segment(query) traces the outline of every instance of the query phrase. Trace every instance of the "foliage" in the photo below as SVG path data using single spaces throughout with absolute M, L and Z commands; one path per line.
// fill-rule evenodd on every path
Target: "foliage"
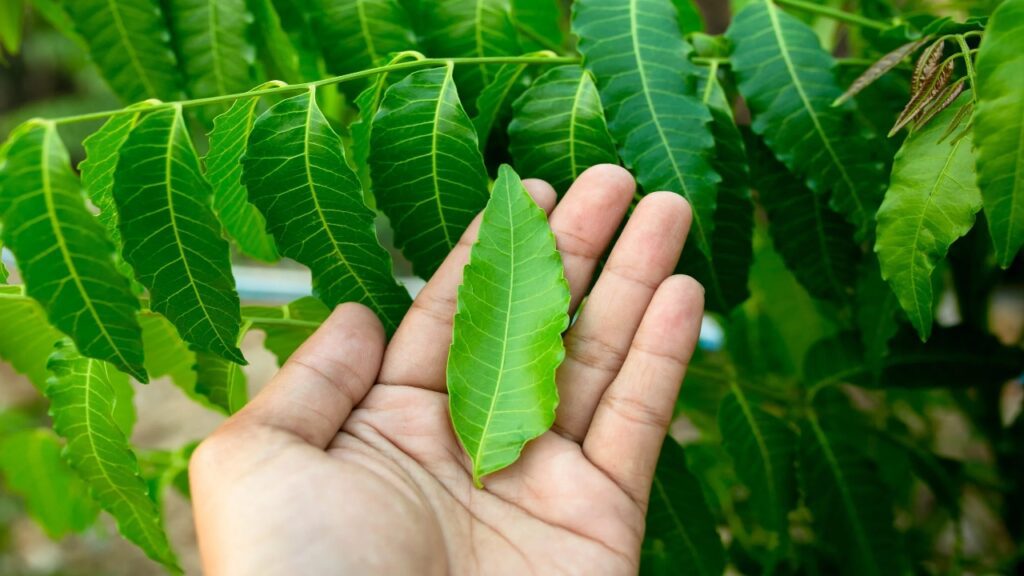
M 1024 228 L 1023 0 L 963 4 L 966 20 L 922 2 L 863 1 L 850 12 L 803 0 L 733 0 L 733 19 L 724 35 L 705 34 L 705 17 L 691 0 L 212 0 L 30 1 L 5 4 L 0 13 L 0 50 L 16 60 L 25 22 L 41 18 L 85 50 L 123 109 L 29 120 L 10 132 L 0 150 L 0 241 L 16 265 L 0 274 L 0 358 L 33 383 L 49 402 L 53 432 L 32 417 L 0 418 L 0 469 L 6 486 L 53 538 L 90 528 L 100 508 L 114 517 L 123 535 L 172 572 L 179 566 L 162 526 L 162 490 L 184 486 L 191 444 L 165 452 L 133 447 L 133 384 L 164 378 L 197 403 L 228 415 L 249 400 L 241 342 L 251 331 L 263 332 L 265 346 L 282 364 L 343 301 L 366 304 L 393 334 L 413 300 L 395 275 L 392 255 L 400 252 L 417 276 L 429 278 L 481 210 L 483 223 L 459 292 L 447 372 L 452 420 L 479 486 L 552 426 L 570 300 L 556 243 L 519 177 L 543 177 L 562 195 L 581 172 L 598 163 L 620 163 L 634 172 L 642 195 L 666 189 L 687 197 L 695 217 L 679 268 L 705 284 L 710 324 L 721 329 L 694 357 L 677 406 L 676 439 L 666 439 L 651 495 L 640 571 L 648 573 L 878 574 L 1021 571 L 1021 559 L 1000 548 L 965 548 L 959 535 L 985 525 L 1019 543 L 1024 420 L 999 420 L 1024 368 L 1021 335 L 998 338 L 989 323 L 995 295 L 1019 286 Z M 286 257 L 311 270 L 311 296 L 276 307 L 241 302 L 231 266 L 243 257 L 271 265 Z M 950 418 L 968 427 L 972 450 L 950 453 L 940 446 Z M 76 170 L 77 126 L 92 128 Z M 959 305 L 960 323 L 936 311 L 942 299 Z

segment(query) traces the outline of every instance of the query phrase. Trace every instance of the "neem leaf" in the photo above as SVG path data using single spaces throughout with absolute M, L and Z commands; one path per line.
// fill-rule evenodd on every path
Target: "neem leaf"
M 560 194 L 564 194 L 575 179 L 587 168 L 600 163 L 617 163 L 618 156 L 606 124 L 600 98 L 590 72 L 573 65 L 553 68 L 536 79 L 531 85 L 514 103 L 514 117 L 508 128 L 510 144 L 509 149 L 518 171 L 532 178 L 545 179 Z M 480 105 L 486 100 L 481 95 Z
M 379 64 L 390 54 L 415 48 L 416 43 L 407 13 L 397 0 L 355 0 L 340 2 L 329 0 L 311 0 L 308 16 L 315 28 L 324 53 L 327 69 L 334 74 L 344 74 L 367 69 Z
M 839 106 L 854 97 L 881 77 L 897 66 L 907 57 L 930 39 L 926 37 L 914 42 L 906 43 L 883 56 L 860 75 L 842 95 L 833 102 L 833 106 Z
M 472 248 L 460 290 L 447 369 L 451 416 L 457 434 L 472 461 L 474 483 L 482 488 L 481 477 L 513 464 L 527 442 L 545 433 L 553 425 L 558 396 L 554 374 L 565 356 L 561 333 L 568 327 L 569 290 L 560 257 L 543 211 L 534 203 L 514 170 L 503 164 L 484 213 L 478 240 Z
M 675 20 L 675 10 L 668 0 L 580 0 L 574 4 L 573 25 L 586 66 L 595 76 L 608 117 L 610 130 L 620 148 L 620 155 L 645 191 L 669 190 L 683 195 L 693 207 L 693 222 L 689 238 L 711 259 L 711 236 L 716 205 L 716 186 L 720 179 L 707 160 L 715 144 L 710 129 L 711 116 L 706 107 L 687 90 L 687 78 L 696 72 L 687 59 L 692 49 L 685 43 Z
M 198 352 L 196 356 L 196 363 L 195 367 L 196 379 L 195 392 L 208 401 L 210 405 L 228 415 L 234 414 L 248 403 L 247 377 L 238 364 L 229 362 L 218 356 L 204 352 Z
M 536 49 L 545 48 L 552 49 L 563 46 L 565 41 L 562 25 L 565 14 L 563 10 L 565 4 L 559 0 L 511 0 L 511 12 L 513 21 L 520 34 L 520 40 L 526 49 Z
M 1009 267 L 1024 243 L 1024 142 L 1021 136 L 1024 131 L 1024 76 L 1021 71 L 1024 66 L 1024 52 L 1021 48 L 1021 39 L 1024 34 L 1024 0 L 1008 0 L 999 6 L 990 19 L 978 54 L 976 66 L 978 107 L 975 116 L 974 135 L 978 150 L 977 166 L 978 178 L 990 231 L 996 251 L 997 262 L 1004 268 Z
M 951 109 L 944 112 L 938 121 L 909 136 L 895 157 L 890 186 L 878 214 L 878 236 L 875 246 L 881 265 L 882 274 L 892 287 L 904 309 L 923 340 L 927 339 L 931 331 L 933 316 L 932 272 L 945 256 L 951 244 L 970 230 L 981 207 L 981 197 L 975 181 L 975 165 L 971 138 L 939 142 L 949 118 L 956 113 Z
M 303 81 L 301 73 L 298 53 L 282 24 L 281 18 L 272 0 L 248 0 L 248 6 L 254 17 L 260 59 L 269 70 L 269 75 L 285 81 L 297 83 Z
M 390 256 L 377 239 L 373 212 L 363 203 L 363 193 L 358 179 L 346 163 L 342 142 L 316 104 L 313 90 L 278 102 L 257 119 L 249 138 L 248 150 L 243 160 L 243 176 L 251 201 L 264 216 L 281 254 L 309 267 L 312 272 L 314 289 L 321 300 L 331 308 L 348 301 L 360 302 L 375 311 L 389 333 L 394 331 L 411 302 L 408 292 L 393 278 Z
M 262 215 L 248 200 L 247 193 L 241 181 L 242 170 L 241 159 L 245 152 L 249 136 L 256 118 L 259 98 L 244 98 L 235 101 L 228 111 L 214 118 L 214 127 L 209 136 L 209 152 L 205 158 L 206 175 L 213 188 L 212 207 L 229 235 L 234 239 L 242 252 L 254 258 L 268 262 L 273 262 L 279 259 L 272 237 L 266 233 L 266 224 Z M 256 90 L 270 86 L 281 84 L 276 81 L 260 85 Z
M 105 362 L 82 357 L 66 339 L 58 345 L 48 365 L 52 375 L 46 394 L 52 404 L 50 410 L 56 432 L 66 440 L 65 457 L 89 487 L 93 498 L 116 519 L 122 535 L 139 546 L 152 559 L 175 571 L 181 571 L 162 526 L 161 512 L 155 500 L 150 497 L 148 486 L 140 475 L 136 457 L 124 432 L 115 419 L 117 388 L 131 385 L 127 378 Z
M 210 206 L 211 188 L 201 173 L 199 160 L 185 126 L 180 105 L 148 113 L 135 127 L 122 147 L 114 178 L 113 194 L 118 210 L 126 261 L 133 267 L 140 282 L 150 290 L 152 309 L 170 319 L 185 341 L 201 350 L 212 352 L 243 365 L 246 361 L 234 343 L 240 325 L 239 300 L 231 270 L 229 248 Z
M 4 284 L 7 282 L 9 273 L 7 269 L 2 260 L 0 260 L 0 284 Z M 3 245 L 2 237 L 0 237 L 0 255 L 2 255 Z
M 264 346 L 277 357 L 279 367 L 283 365 L 296 349 L 317 330 L 330 314 L 330 310 L 315 298 L 305 297 L 285 305 L 276 307 L 265 307 L 255 306 L 243 307 L 243 318 L 252 325 L 252 329 L 261 330 L 266 334 Z
M 376 204 L 388 217 L 395 231 L 395 242 L 412 263 L 415 274 L 428 279 L 456 244 L 471 221 L 487 202 L 488 177 L 472 123 L 462 107 L 453 77 L 453 65 L 414 72 L 388 89 L 372 127 L 370 163 Z
M 512 63 L 501 66 L 496 75 L 494 80 L 483 89 L 477 101 L 477 114 L 473 118 L 473 122 L 477 135 L 481 151 L 485 153 L 492 130 L 497 124 L 505 122 L 511 114 L 512 104 L 531 85 L 526 72 L 530 65 L 524 63 L 518 64 Z M 551 52 L 543 51 L 529 54 L 530 56 L 541 57 L 553 56 Z
M 18 372 L 26 376 L 39 391 L 45 390 L 47 380 L 46 363 L 55 343 L 63 337 L 61 333 L 50 325 L 42 308 L 38 302 L 23 295 L 21 286 L 0 286 L 0 324 L 3 328 L 0 332 L 0 359 L 6 361 Z
M 143 313 L 140 320 L 143 332 L 143 340 L 146 353 L 146 368 L 153 379 L 169 376 L 175 386 L 190 396 L 194 395 L 196 377 L 194 367 L 196 355 L 181 338 L 172 324 L 164 317 L 153 312 Z
M 899 330 L 899 325 L 896 315 L 900 308 L 899 301 L 889 284 L 882 278 L 878 258 L 867 257 L 861 268 L 856 288 L 855 308 L 857 317 L 857 325 L 864 349 L 865 361 L 873 368 L 877 370 L 889 352 L 889 343 Z
M 6 155 L 0 169 L 0 217 L 4 221 L 3 235 L 6 245 L 15 255 L 25 282 L 27 294 L 41 303 L 53 325 L 72 338 L 85 355 L 109 361 L 142 381 L 146 381 L 140 330 L 136 314 L 141 307 L 127 280 L 114 265 L 114 246 L 104 233 L 102 226 L 87 209 L 78 180 L 71 168 L 68 155 L 53 123 L 33 122 L 19 129 L 6 146 Z

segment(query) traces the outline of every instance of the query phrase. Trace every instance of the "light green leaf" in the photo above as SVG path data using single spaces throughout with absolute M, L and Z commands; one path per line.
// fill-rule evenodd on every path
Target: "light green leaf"
M 276 78 L 292 83 L 297 83 L 303 81 L 302 75 L 300 71 L 300 60 L 299 55 L 289 36 L 285 30 L 277 10 L 272 0 L 248 0 L 248 7 L 253 15 L 257 32 L 257 46 L 260 58 L 272 78 Z
M 370 68 L 380 64 L 391 54 L 416 48 L 416 42 L 407 13 L 397 0 L 352 0 L 341 2 L 329 0 L 309 0 L 309 17 L 314 26 L 324 54 L 328 71 L 334 74 L 345 74 Z
M 8 281 L 9 273 L 5 265 L 1 259 L 0 261 L 0 284 L 4 284 Z M 2 238 L 0 238 L 0 256 L 2 256 L 3 246 Z
M 8 0 L 0 4 L 0 62 L 4 61 L 5 56 L 4 51 L 8 54 L 18 54 L 21 46 L 23 27 L 22 23 L 25 10 L 24 0 Z
M 341 141 L 317 106 L 314 91 L 282 100 L 258 118 L 249 139 L 248 150 L 243 160 L 243 179 L 248 189 L 250 199 L 264 215 L 281 254 L 308 266 L 312 271 L 314 288 L 319 298 L 331 308 L 348 301 L 361 302 L 377 312 L 389 334 L 394 331 L 411 302 L 409 294 L 394 280 L 390 256 L 377 240 L 373 212 L 366 208 L 358 179 L 346 163 Z
M 724 445 L 735 463 L 736 472 L 750 490 L 751 507 L 760 526 L 769 533 L 768 546 L 773 562 L 781 560 L 789 549 L 789 513 L 796 504 L 795 462 L 797 441 L 796 435 L 782 419 L 766 412 L 751 402 L 742 389 L 734 385 L 732 393 L 723 400 L 719 414 L 719 423 Z
M 189 94 L 193 99 L 244 92 L 253 85 L 252 69 L 255 58 L 255 50 L 251 43 L 250 28 L 254 17 L 247 11 L 246 0 L 164 0 L 169 12 L 173 35 Z M 211 108 L 205 107 L 200 111 L 201 117 L 208 118 L 225 109 L 223 104 Z
M 113 194 L 118 210 L 126 260 L 134 269 L 138 279 L 150 292 L 152 309 L 168 318 L 175 326 L 185 341 L 201 350 L 212 352 L 243 365 L 246 361 L 234 343 L 240 324 L 239 301 L 231 271 L 228 246 L 210 206 L 211 187 L 202 175 L 197 154 L 185 127 L 181 108 L 176 106 L 148 113 L 135 127 L 122 147 L 114 178 Z
M 875 247 L 881 266 L 882 275 L 889 283 L 922 339 L 926 340 L 930 334 L 934 315 L 932 272 L 945 257 L 950 245 L 973 227 L 976 215 L 983 203 L 975 181 L 975 162 L 970 135 L 960 139 L 941 141 L 947 125 L 959 106 L 955 105 L 941 114 L 934 122 L 910 135 L 896 155 L 889 188 L 878 214 L 878 236 Z M 962 96 L 961 104 L 969 100 L 970 94 Z
M 0 286 L 0 326 L 4 326 L 0 333 L 0 359 L 6 361 L 18 372 L 24 375 L 41 391 L 45 389 L 47 380 L 46 363 L 55 343 L 63 337 L 60 332 L 49 325 L 44 311 L 38 302 L 23 295 L 21 286 Z
M 699 9 L 694 0 L 671 0 L 677 11 L 677 22 L 681 33 L 685 36 L 695 32 L 702 32 L 705 28 L 703 17 Z
M 750 137 L 749 144 L 752 177 L 761 203 L 769 219 L 769 231 L 774 245 L 796 278 L 812 296 L 841 304 L 850 300 L 853 290 L 861 249 L 854 240 L 854 228 L 829 207 L 825 198 L 809 189 L 804 182 L 792 175 L 757 137 Z
M 0 170 L 0 217 L 4 221 L 3 235 L 5 243 L 14 254 L 25 282 L 27 294 L 41 303 L 51 323 L 74 340 L 86 356 L 107 360 L 142 381 L 146 381 L 140 330 L 136 316 L 140 306 L 127 281 L 116 269 L 113 256 L 114 247 L 86 206 L 78 180 L 71 168 L 68 155 L 53 123 L 36 122 L 19 129 L 7 146 L 5 159 Z
M 159 0 L 75 0 L 63 3 L 78 31 L 87 44 L 91 57 L 112 89 L 125 102 L 136 102 L 151 98 L 169 101 L 181 98 L 181 83 L 175 55 L 170 45 L 170 34 Z
M 169 376 L 174 385 L 191 397 L 194 396 L 196 377 L 194 369 L 196 355 L 181 338 L 172 324 L 164 317 L 148 311 L 140 318 L 143 334 L 143 341 L 146 354 L 146 368 L 153 379 Z
M 555 241 L 543 211 L 534 203 L 516 173 L 506 165 L 502 165 L 482 220 L 478 241 L 473 246 L 460 289 L 447 368 L 447 379 L 452 420 L 456 432 L 472 463 L 474 484 L 482 488 L 481 477 L 509 466 L 518 458 L 525 444 L 546 432 L 553 423 L 558 399 L 554 375 L 565 354 L 561 334 L 568 326 L 569 289 Z
M 975 115 L 974 134 L 978 150 L 977 164 L 978 178 L 998 262 L 1004 268 L 1008 268 L 1024 243 L 1024 139 L 1024 100 L 1021 96 L 1024 91 L 1024 52 L 1021 48 L 1021 38 L 1024 33 L 1024 0 L 1008 0 L 1000 5 L 992 15 L 987 25 L 976 63 L 978 108 Z
M 509 0 L 436 0 L 429 10 L 422 10 L 421 40 L 426 53 L 434 57 L 491 57 L 519 55 L 522 51 L 519 45 L 516 32 L 510 16 Z M 464 103 L 470 112 L 475 112 L 475 100 L 484 88 L 494 80 L 497 67 L 480 64 L 459 67 L 457 78 Z
M 83 531 L 94 523 L 99 511 L 89 495 L 88 488 L 61 457 L 62 443 L 49 429 L 30 429 L 7 436 L 0 436 L 0 470 L 3 474 L 7 490 L 24 498 L 28 514 L 43 528 L 49 537 L 56 540 L 70 533 Z
M 161 513 L 157 504 L 150 496 L 147 485 L 140 475 L 136 457 L 126 436 L 114 417 L 116 388 L 129 385 L 128 380 L 107 363 L 82 357 L 67 340 L 58 344 L 49 364 L 52 376 L 46 393 L 51 403 L 50 411 L 56 432 L 66 440 L 65 457 L 89 487 L 93 498 L 116 519 L 122 535 L 139 546 L 151 558 L 173 571 L 181 571 L 162 527 Z
M 687 59 L 692 50 L 683 40 L 675 20 L 675 10 L 668 0 L 580 0 L 574 4 L 574 28 L 586 66 L 595 76 L 608 117 L 610 130 L 620 148 L 620 155 L 645 191 L 669 190 L 683 195 L 691 205 L 694 216 L 689 238 L 710 259 L 717 184 L 721 179 L 707 162 L 715 143 L 710 130 L 711 116 L 706 107 L 687 91 L 687 79 L 697 72 Z
M 80 48 L 87 49 L 86 43 L 77 33 L 74 23 L 64 7 L 64 0 L 30 0 L 35 13 L 43 19 L 51 26 L 62 35 L 76 43 Z
M 671 567 L 672 573 L 705 576 L 717 576 L 724 572 L 726 561 L 725 552 L 715 527 L 716 525 L 697 479 L 688 469 L 685 454 L 682 447 L 671 437 L 667 437 L 663 444 L 653 482 L 647 515 L 644 548 L 657 552 L 646 556 L 644 560 Z M 648 572 L 652 568 L 642 565 L 641 572 Z
M 471 221 L 487 202 L 488 179 L 472 123 L 462 107 L 453 78 L 453 65 L 414 72 L 388 89 L 372 127 L 370 163 L 377 205 L 388 217 L 395 231 L 395 242 L 412 263 L 415 274 L 428 279 L 456 244 Z
M 257 115 L 258 98 L 244 98 L 235 101 L 228 111 L 214 119 L 214 127 L 209 135 L 210 149 L 205 159 L 207 180 L 213 185 L 212 207 L 229 235 L 234 239 L 242 252 L 254 258 L 268 262 L 273 262 L 279 259 L 272 237 L 266 233 L 266 223 L 262 215 L 248 200 L 247 193 L 241 181 L 242 171 L 241 159 L 245 152 L 248 139 Z M 281 84 L 272 82 L 261 85 L 258 89 Z
M 866 238 L 871 229 L 881 190 L 881 165 L 871 159 L 870 140 L 847 129 L 845 117 L 849 109 L 832 108 L 832 102 L 843 93 L 833 72 L 835 62 L 830 54 L 822 48 L 814 31 L 802 22 L 783 12 L 770 0 L 763 0 L 751 4 L 736 16 L 726 35 L 735 47 L 730 60 L 739 88 L 753 114 L 752 126 L 784 165 L 807 182 L 808 186 L 821 198 L 829 197 L 831 206 L 856 226 L 859 238 Z
M 599 163 L 618 163 L 618 156 L 607 127 L 599 95 L 591 73 L 578 66 L 561 66 L 545 72 L 514 102 L 514 117 L 508 128 L 510 152 L 518 170 L 529 177 L 543 179 L 552 185 L 559 194 L 564 194 L 575 179 L 586 169 Z M 483 94 L 480 99 L 481 109 L 485 99 Z
M 529 68 L 529 64 L 504 64 L 498 71 L 493 81 L 485 87 L 479 96 L 477 103 L 477 112 L 473 120 L 481 151 L 485 153 L 493 128 L 507 122 L 512 113 L 512 104 L 530 85 L 530 79 L 526 73 Z M 552 52 L 534 52 L 528 56 L 542 57 L 551 56 Z
M 252 324 L 252 329 L 260 330 L 265 333 L 265 347 L 277 357 L 279 366 L 283 365 L 295 350 L 318 329 L 330 314 L 330 310 L 315 298 L 305 297 L 288 304 L 277 307 L 259 307 L 255 306 L 243 307 L 243 318 Z
M 195 390 L 197 394 L 208 400 L 209 404 L 227 415 L 234 414 L 248 403 L 247 379 L 240 365 L 229 362 L 218 356 L 200 351 L 196 356 L 196 362 L 195 371 L 197 376 Z
M 561 50 L 565 44 L 565 32 L 562 25 L 565 20 L 564 3 L 559 0 L 511 0 L 511 14 L 514 25 L 518 32 L 521 45 L 526 49 L 531 50 L 547 49 L 557 52 Z

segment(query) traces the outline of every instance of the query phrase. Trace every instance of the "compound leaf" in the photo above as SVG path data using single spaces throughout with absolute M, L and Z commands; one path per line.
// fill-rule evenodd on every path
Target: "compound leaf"
M 407 13 L 397 0 L 354 0 L 343 2 L 327 0 L 312 0 L 308 16 L 316 29 L 329 71 L 335 74 L 344 74 L 367 69 L 379 64 L 392 53 L 414 49 L 416 44 Z
M 86 208 L 79 182 L 71 168 L 68 155 L 53 123 L 31 123 L 19 130 L 8 144 L 0 175 L 0 218 L 4 220 L 3 239 L 17 259 L 28 295 L 41 303 L 51 323 L 74 340 L 86 355 L 108 361 L 142 381 L 146 381 L 140 328 L 136 316 L 140 306 L 127 279 L 118 272 L 113 259 L 114 247 L 104 233 L 103 228 Z
M 714 142 L 709 125 L 711 117 L 706 107 L 687 90 L 686 80 L 696 73 L 688 58 L 692 49 L 684 42 L 675 19 L 675 10 L 668 0 L 581 0 L 575 3 L 573 25 L 586 66 L 595 76 L 608 117 L 610 130 L 620 148 L 620 156 L 634 172 L 640 185 L 647 191 L 668 190 L 682 194 L 693 207 L 693 220 L 690 239 L 711 259 L 711 238 L 716 200 L 716 186 L 720 179 L 708 162 Z
M 141 109 L 132 112 L 113 116 L 96 131 L 82 142 L 87 157 L 78 166 L 81 176 L 81 183 L 93 204 L 99 209 L 98 218 L 116 247 L 120 249 L 121 241 L 117 213 L 112 193 L 114 173 L 122 146 L 137 123 L 142 112 Z
M 123 101 L 134 102 L 155 98 L 167 101 L 179 99 L 182 93 L 177 61 L 170 42 L 171 37 L 159 0 L 76 0 L 62 3 L 73 20 L 78 33 L 86 42 L 91 57 L 112 89 Z
M 1004 268 L 1009 267 L 1024 242 L 1024 140 L 1021 136 L 1024 132 L 1024 76 L 1020 73 L 1024 65 L 1024 52 L 1019 41 L 1024 33 L 1024 0 L 1008 0 L 999 6 L 989 20 L 977 59 L 977 90 L 978 106 L 974 126 L 974 135 L 978 149 L 977 167 L 978 178 L 990 231 L 995 246 L 997 262 Z
M 247 152 L 243 159 L 243 179 L 248 189 L 250 200 L 264 216 L 281 254 L 309 267 L 312 272 L 314 289 L 320 299 L 331 308 L 348 301 L 362 302 L 376 312 L 389 333 L 394 331 L 411 302 L 408 293 L 393 277 L 390 256 L 377 239 L 373 213 L 363 202 L 363 193 L 358 179 L 345 162 L 342 143 L 316 104 L 315 93 L 311 91 L 280 101 L 258 118 L 250 134 Z
M 139 546 L 151 558 L 172 570 L 180 571 L 161 523 L 161 513 L 155 500 L 150 497 L 148 486 L 140 475 L 137 459 L 123 430 L 115 419 L 117 390 L 130 385 L 128 379 L 105 362 L 82 357 L 67 340 L 59 343 L 48 365 L 52 375 L 46 394 L 51 404 L 50 413 L 54 421 L 54 430 L 66 440 L 65 457 L 89 487 L 93 498 L 116 519 L 122 535 Z
M 549 70 L 534 81 L 529 88 L 514 102 L 514 117 L 508 128 L 510 144 L 509 149 L 518 171 L 530 177 L 543 179 L 552 185 L 559 194 L 564 194 L 575 179 L 587 168 L 602 163 L 617 163 L 618 156 L 607 127 L 599 95 L 590 72 L 578 66 L 561 66 Z
M 315 298 L 305 297 L 285 305 L 277 307 L 264 307 L 252 306 L 243 308 L 243 318 L 252 325 L 252 329 L 261 330 L 266 334 L 264 346 L 277 357 L 279 367 L 283 365 L 296 349 L 317 330 L 330 314 L 330 310 Z
M 926 340 L 930 334 L 934 315 L 932 272 L 944 258 L 951 244 L 970 230 L 982 205 L 980 193 L 975 182 L 975 161 L 970 137 L 941 141 L 947 122 L 957 111 L 952 108 L 947 110 L 933 123 L 909 136 L 895 157 L 889 189 L 878 213 L 878 236 L 875 247 L 881 266 L 882 275 L 889 283 L 922 339 Z
M 41 391 L 45 389 L 47 380 L 46 363 L 55 343 L 64 336 L 47 322 L 46 314 L 38 302 L 23 295 L 21 286 L 0 286 L 0 325 L 3 329 L 0 333 L 0 359 L 6 361 L 18 372 L 26 376 L 33 385 Z
M 199 159 L 187 132 L 180 106 L 150 112 L 137 124 L 122 147 L 114 178 L 113 194 L 118 210 L 125 260 L 134 268 L 137 278 L 150 292 L 152 310 L 161 313 L 173 323 L 185 341 L 201 350 L 218 354 L 242 365 L 246 361 L 234 343 L 240 324 L 239 301 L 231 271 L 229 248 L 210 206 L 212 189 L 201 173 Z
M 873 162 L 865 138 L 847 134 L 845 110 L 832 107 L 832 103 L 842 92 L 833 72 L 834 61 L 831 55 L 821 47 L 814 31 L 802 22 L 784 13 L 770 0 L 762 0 L 749 5 L 736 16 L 727 34 L 734 47 L 730 60 L 739 88 L 753 114 L 752 130 L 764 137 L 766 143 L 784 165 L 802 178 L 817 195 L 831 198 L 830 205 L 856 226 L 859 238 L 866 238 L 872 226 L 881 188 L 880 165 Z
M 227 111 L 214 119 L 214 127 L 209 135 L 210 149 L 205 159 L 207 180 L 213 185 L 212 207 L 229 235 L 233 238 L 242 252 L 254 258 L 268 262 L 273 262 L 279 259 L 273 239 L 266 231 L 266 223 L 262 215 L 249 201 L 241 179 L 242 171 L 241 159 L 245 152 L 248 138 L 255 120 L 259 98 L 244 98 L 235 101 Z M 256 89 L 264 88 L 278 83 L 268 83 Z
M 453 66 L 447 66 L 414 72 L 388 89 L 372 126 L 370 164 L 377 205 L 388 217 L 395 231 L 395 242 L 412 263 L 415 274 L 428 279 L 456 244 L 471 221 L 488 201 L 488 178 L 473 126 L 461 104 L 453 77 Z
M 482 488 L 481 477 L 513 464 L 527 442 L 545 433 L 553 425 L 558 396 L 554 375 L 565 355 L 561 334 L 568 326 L 569 291 L 560 257 L 543 211 L 535 204 L 513 170 L 503 164 L 484 213 L 478 240 L 473 246 L 459 291 L 447 372 L 451 414 L 456 433 L 471 459 L 474 483 Z

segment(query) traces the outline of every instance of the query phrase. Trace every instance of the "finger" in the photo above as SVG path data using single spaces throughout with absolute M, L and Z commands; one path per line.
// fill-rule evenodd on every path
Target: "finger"
M 691 220 L 690 208 L 682 197 L 675 193 L 661 192 L 648 195 L 639 203 L 611 254 L 579 318 L 566 337 L 566 357 L 557 374 L 560 399 L 556 420 L 556 431 L 578 442 L 582 441 L 602 394 L 618 373 L 639 325 L 657 288 L 675 269 Z
M 361 401 L 377 377 L 385 344 L 385 336 L 381 323 L 369 308 L 351 303 L 339 306 L 321 327 L 296 351 L 259 395 L 225 425 L 236 429 L 254 426 L 268 427 L 291 434 L 316 447 L 324 448 L 337 433 L 355 405 Z
M 379 379 L 381 384 L 396 384 L 419 387 L 439 391 L 445 391 L 445 374 L 448 351 L 452 337 L 452 327 L 457 301 L 457 290 L 462 281 L 463 269 L 468 259 L 472 244 L 476 241 L 481 219 L 479 214 L 464 233 L 455 247 L 416 298 L 387 347 Z M 533 199 L 546 212 L 551 212 L 558 196 L 549 184 L 541 180 L 527 179 L 522 182 Z
M 661 445 L 671 420 L 680 385 L 699 336 L 705 292 L 699 283 L 687 276 L 672 276 L 659 287 L 638 331 L 619 375 L 603 395 L 583 444 L 583 452 L 594 465 L 601 469 L 645 509 Z

